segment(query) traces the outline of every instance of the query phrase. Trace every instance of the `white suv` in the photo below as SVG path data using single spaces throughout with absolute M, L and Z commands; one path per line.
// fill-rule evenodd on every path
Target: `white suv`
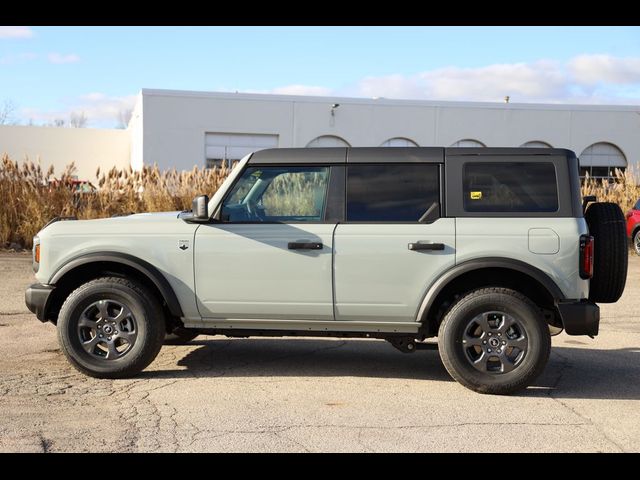
M 435 148 L 350 148 L 261 150 L 243 159 L 210 201 L 205 195 L 195 198 L 192 212 L 147 213 L 96 220 L 51 221 L 34 239 L 34 268 L 38 282 L 26 291 L 26 303 L 41 321 L 56 322 L 61 346 L 72 365 L 86 374 L 106 379 L 134 375 L 151 363 L 165 341 L 188 341 L 200 333 L 245 337 L 254 335 L 367 337 L 385 339 L 404 352 L 435 346 L 424 339 L 437 336 L 441 357 L 450 375 L 467 387 L 482 393 L 509 393 L 529 385 L 544 368 L 550 351 L 550 335 L 563 329 L 570 335 L 597 335 L 599 322 L 598 302 L 616 302 L 624 290 L 627 266 L 625 218 L 617 205 L 606 203 L 581 203 L 576 154 L 563 149 Z

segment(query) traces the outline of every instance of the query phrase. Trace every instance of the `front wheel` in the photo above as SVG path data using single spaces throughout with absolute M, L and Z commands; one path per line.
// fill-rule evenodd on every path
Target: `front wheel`
M 440 355 L 446 369 L 453 378 L 464 386 L 479 393 L 498 394 L 509 394 L 529 386 L 545 368 L 550 353 L 551 341 L 549 329 L 536 305 L 520 293 L 505 288 L 484 288 L 469 293 L 452 306 L 440 325 L 438 339 Z
M 640 230 L 636 231 L 633 237 L 633 243 L 634 249 L 636 254 L 640 256 Z
M 60 311 L 57 324 L 59 341 L 62 349 L 67 358 L 74 367 L 87 375 L 99 378 L 125 378 L 137 374 L 154 360 L 161 348 L 165 333 L 165 327 L 163 313 L 155 296 L 143 286 L 127 279 L 116 277 L 103 277 L 88 282 L 74 290 L 65 301 Z

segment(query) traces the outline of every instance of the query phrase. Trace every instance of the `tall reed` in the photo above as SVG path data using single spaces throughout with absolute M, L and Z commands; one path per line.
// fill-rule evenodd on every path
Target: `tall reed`
M 32 238 L 48 220 L 56 216 L 76 216 L 81 219 L 97 218 L 129 213 L 183 210 L 190 208 L 191 200 L 198 194 L 214 194 L 231 170 L 225 167 L 210 169 L 194 167 L 191 171 L 161 170 L 156 166 L 145 166 L 141 171 L 134 171 L 130 168 L 119 170 L 115 168 L 102 172 L 98 169 L 92 182 L 98 189 L 92 193 L 77 193 L 69 186 L 77 168 L 71 162 L 60 175 L 56 175 L 52 166 L 44 170 L 39 163 L 28 160 L 20 164 L 3 155 L 0 162 L 0 248 L 16 243 L 26 248 L 31 248 Z M 281 209 L 301 215 L 314 215 L 315 209 L 313 193 L 320 182 L 317 176 L 304 177 L 299 175 L 274 183 L 274 191 L 303 192 L 303 195 L 277 195 L 273 198 L 266 196 L 265 207 L 271 210 L 270 215 L 277 215 Z M 639 173 L 629 169 L 625 173 L 616 170 L 613 182 L 586 177 L 582 185 L 582 195 L 597 195 L 597 200 L 618 203 L 624 211 L 629 210 L 640 197 Z M 296 197 L 299 204 L 294 210 L 290 204 Z
M 95 179 L 90 181 L 98 189 L 92 193 L 77 193 L 71 184 L 76 168 L 72 162 L 60 175 L 56 175 L 53 166 L 44 171 L 39 163 L 27 160 L 21 164 L 10 160 L 7 155 L 3 155 L 0 162 L 0 248 L 14 242 L 30 249 L 33 236 L 54 216 L 75 216 L 81 219 L 107 217 L 118 214 L 182 210 L 190 208 L 192 199 L 199 194 L 214 194 L 230 171 L 227 167 L 208 169 L 194 167 L 191 171 L 161 170 L 156 166 L 146 166 L 140 171 L 134 171 L 130 168 L 120 170 L 113 168 L 103 173 L 97 169 Z
M 633 207 L 636 202 L 640 199 L 640 184 L 638 181 L 640 174 L 636 168 L 630 167 L 624 173 L 619 169 L 615 169 L 613 178 L 611 182 L 606 179 L 595 179 L 587 176 L 582 183 L 581 191 L 583 196 L 595 195 L 600 202 L 610 202 L 617 203 L 625 213 Z

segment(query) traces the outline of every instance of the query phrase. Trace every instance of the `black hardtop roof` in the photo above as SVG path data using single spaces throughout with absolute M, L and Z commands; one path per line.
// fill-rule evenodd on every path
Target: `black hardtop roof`
M 571 150 L 558 148 L 492 147 L 471 148 L 461 147 L 333 147 L 331 148 L 276 148 L 261 150 L 253 153 L 249 161 L 250 164 L 285 163 L 376 163 L 380 162 L 415 163 L 437 163 L 444 162 L 446 157 L 473 156 L 484 156 L 488 157 L 505 156 L 576 156 Z

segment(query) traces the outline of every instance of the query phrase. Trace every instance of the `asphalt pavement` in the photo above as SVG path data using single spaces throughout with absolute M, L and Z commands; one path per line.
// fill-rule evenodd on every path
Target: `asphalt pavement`
M 602 305 L 601 333 L 597 338 L 554 336 L 550 363 L 535 385 L 519 394 L 506 397 L 475 394 L 455 382 L 447 375 L 436 350 L 403 354 L 384 341 L 311 338 L 265 338 L 235 339 L 201 336 L 186 346 L 165 346 L 154 363 L 137 378 L 126 380 L 96 380 L 80 374 L 68 364 L 58 346 L 54 325 L 41 323 L 24 307 L 24 288 L 34 281 L 29 254 L 0 253 L 0 452 L 209 452 L 461 452 L 600 452 L 640 451 L 640 257 L 631 257 L 626 292 L 618 304 Z

